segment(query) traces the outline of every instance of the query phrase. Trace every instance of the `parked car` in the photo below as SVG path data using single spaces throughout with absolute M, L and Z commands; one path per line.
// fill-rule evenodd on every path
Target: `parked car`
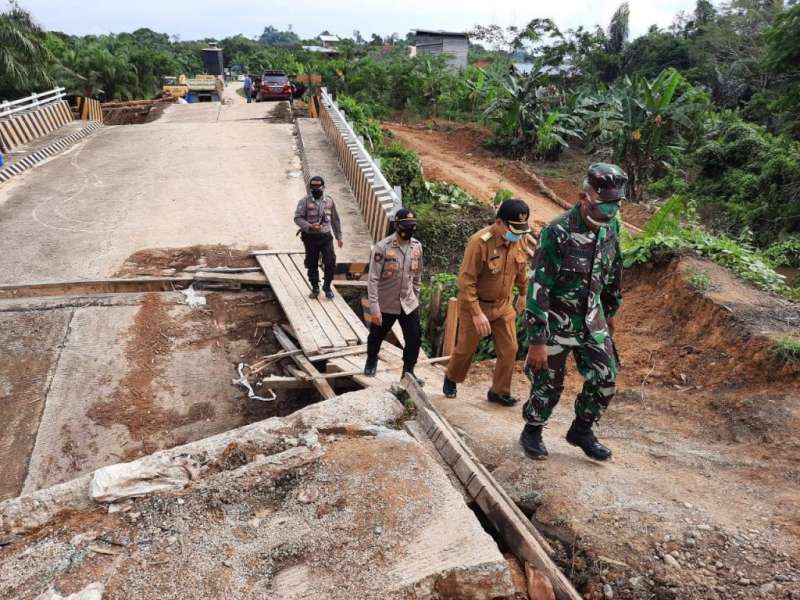
M 285 71 L 265 71 L 261 77 L 260 84 L 256 92 L 256 101 L 273 100 L 292 100 L 293 96 L 293 87 Z
M 242 82 L 244 82 L 245 78 L 245 75 L 243 74 L 239 74 L 237 78 L 237 81 Z

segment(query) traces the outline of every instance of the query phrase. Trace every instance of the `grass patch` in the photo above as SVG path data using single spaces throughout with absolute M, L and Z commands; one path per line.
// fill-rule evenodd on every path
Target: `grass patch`
M 769 350 L 770 357 L 778 364 L 796 366 L 800 365 L 800 339 L 789 336 L 786 336 L 773 343 Z
M 712 290 L 716 287 L 713 283 L 707 271 L 695 270 L 691 270 L 689 276 L 689 284 L 696 292 L 704 293 Z

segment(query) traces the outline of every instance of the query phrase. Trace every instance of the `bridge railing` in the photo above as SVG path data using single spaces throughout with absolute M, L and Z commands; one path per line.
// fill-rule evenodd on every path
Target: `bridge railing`
M 7 117 L 61 100 L 65 97 L 65 88 L 61 87 L 57 87 L 52 90 L 31 95 L 27 97 L 9 102 L 7 101 L 0 102 L 0 118 Z
M 360 139 L 346 119 L 346 115 L 338 107 L 325 88 L 320 88 L 320 109 L 319 116 L 328 139 L 336 151 L 339 163 L 349 183 L 374 242 L 386 236 L 390 220 L 397 209 L 402 206 L 400 194 L 391 187 L 381 171 L 379 166 L 366 149 Z

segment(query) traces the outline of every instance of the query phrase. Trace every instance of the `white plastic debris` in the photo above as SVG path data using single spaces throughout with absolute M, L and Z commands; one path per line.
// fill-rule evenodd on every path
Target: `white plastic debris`
M 112 465 L 95 470 L 90 485 L 90 497 L 97 502 L 115 502 L 122 499 L 145 496 L 152 493 L 179 490 L 184 488 L 189 482 L 197 477 L 200 471 L 200 464 L 189 456 L 180 455 L 171 459 L 149 457 L 137 461 Z
M 104 589 L 104 584 L 97 582 L 95 582 L 88 585 L 80 591 L 74 594 L 69 595 L 65 597 L 61 595 L 52 588 L 38 596 L 35 600 L 102 600 Z
M 206 298 L 198 293 L 193 287 L 194 286 L 190 286 L 180 292 L 185 296 L 185 304 L 192 308 L 197 308 L 206 305 Z

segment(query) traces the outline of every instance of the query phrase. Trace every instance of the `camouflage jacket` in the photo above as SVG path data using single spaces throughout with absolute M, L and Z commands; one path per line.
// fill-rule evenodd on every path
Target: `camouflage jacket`
M 588 332 L 597 343 L 602 343 L 609 335 L 606 319 L 613 316 L 621 304 L 622 260 L 619 242 L 619 221 L 615 219 L 611 224 L 595 233 L 585 224 L 578 205 L 554 220 L 542 231 L 539 244 L 534 260 L 534 271 L 529 283 L 526 310 L 527 341 L 532 344 L 544 343 L 553 338 L 583 338 Z

